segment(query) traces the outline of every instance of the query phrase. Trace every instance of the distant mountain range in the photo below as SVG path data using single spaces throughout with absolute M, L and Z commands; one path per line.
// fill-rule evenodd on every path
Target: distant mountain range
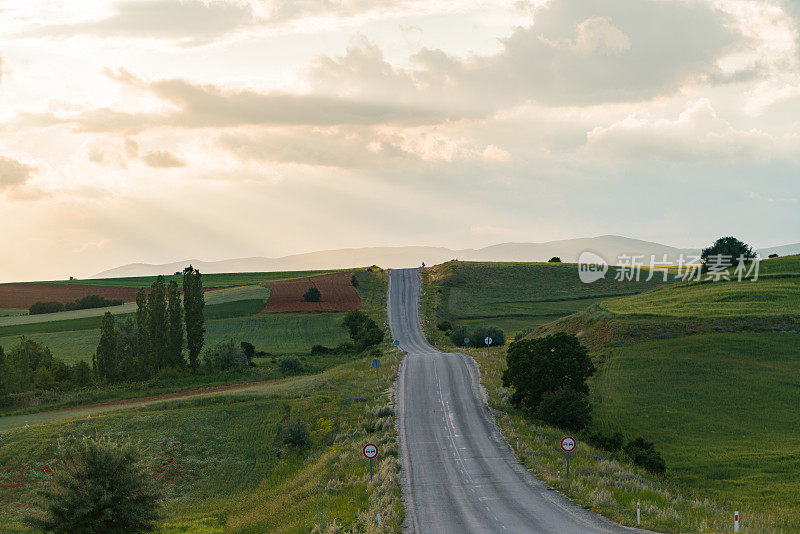
M 649 258 L 652 253 L 660 260 L 665 253 L 669 261 L 674 261 L 681 255 L 699 254 L 699 249 L 681 249 L 657 243 L 611 235 L 590 238 L 582 238 L 540 243 L 505 243 L 478 249 L 453 250 L 443 247 L 417 246 L 353 248 L 323 251 L 291 255 L 278 258 L 255 257 L 215 261 L 204 261 L 193 259 L 159 265 L 140 263 L 126 265 L 98 273 L 94 278 L 149 276 L 161 274 L 171 274 L 191 264 L 204 273 L 253 272 L 330 269 L 377 265 L 389 268 L 412 267 L 425 262 L 428 266 L 455 259 L 474 261 L 546 261 L 556 255 L 564 262 L 576 262 L 583 251 L 590 251 L 598 254 L 612 264 L 618 263 L 617 258 L 622 255 L 641 255 Z M 757 250 L 763 258 L 775 252 L 781 256 L 800 253 L 800 243 L 767 248 Z

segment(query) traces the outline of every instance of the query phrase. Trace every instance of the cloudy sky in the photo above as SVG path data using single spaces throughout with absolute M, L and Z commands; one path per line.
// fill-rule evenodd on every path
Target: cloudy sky
M 683 247 L 702 247 L 718 236 L 734 234 L 761 248 L 800 240 L 800 0 L 552 0 L 545 2 L 482 0 L 133 0 L 64 2 L 0 0 L 0 281 L 85 276 L 126 263 L 280 255 L 330 248 L 393 245 L 441 245 L 459 249 L 510 241 L 541 241 L 617 233 Z

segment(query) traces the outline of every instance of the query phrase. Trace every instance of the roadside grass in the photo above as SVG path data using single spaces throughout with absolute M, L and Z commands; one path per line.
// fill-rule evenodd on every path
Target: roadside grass
M 576 502 L 622 524 L 635 525 L 635 502 L 641 502 L 644 528 L 674 532 L 730 532 L 734 508 L 742 513 L 742 532 L 800 531 L 800 514 L 796 504 L 799 439 L 794 436 L 796 416 L 787 414 L 800 400 L 798 370 L 800 359 L 796 317 L 792 316 L 727 316 L 707 318 L 614 315 L 595 304 L 585 310 L 534 329 L 532 336 L 567 330 L 578 335 L 594 352 L 599 371 L 591 384 L 596 406 L 594 429 L 619 430 L 631 438 L 638 434 L 655 441 L 667 460 L 668 474 L 663 477 L 652 476 L 580 441 L 571 463 L 573 478 L 568 485 L 564 479 L 565 462 L 558 443 L 565 432 L 545 426 L 511 406 L 500 379 L 505 368 L 505 348 L 477 349 L 458 349 L 435 327 L 444 294 L 432 277 L 423 276 L 422 313 L 432 323 L 424 328 L 430 341 L 443 350 L 472 354 L 481 367 L 481 378 L 499 427 L 514 449 L 519 436 L 518 458 L 542 480 Z M 631 300 L 668 291 L 677 286 L 619 299 Z M 492 275 L 486 272 L 487 286 Z
M 431 310 L 438 320 L 447 320 L 455 324 L 499 326 L 510 340 L 517 333 L 578 311 L 609 297 L 632 294 L 660 287 L 665 284 L 658 275 L 649 281 L 618 282 L 614 278 L 617 268 L 611 267 L 606 278 L 591 284 L 585 284 L 580 281 L 576 264 L 504 262 L 495 263 L 453 261 L 422 270 L 423 275 L 435 286 L 436 298 L 430 303 L 437 309 Z
M 400 532 L 403 514 L 397 477 L 398 468 L 391 387 L 398 367 L 392 356 L 384 357 L 380 383 L 376 380 L 368 358 L 352 360 L 315 375 L 285 379 L 243 392 L 198 399 L 167 401 L 152 406 L 68 421 L 13 429 L 0 434 L 0 482 L 4 488 L 0 498 L 0 517 L 7 532 L 28 532 L 19 521 L 29 510 L 35 491 L 48 483 L 57 439 L 73 435 L 99 434 L 138 441 L 144 450 L 149 468 L 165 490 L 164 518 L 158 532 L 323 532 L 334 523 L 354 532 Z M 305 420 L 311 435 L 312 447 L 298 451 L 280 441 L 281 428 L 293 419 Z M 360 450 L 369 441 L 380 448 L 373 481 L 369 482 L 368 465 Z M 381 514 L 381 525 L 377 526 L 377 513 Z
M 0 317 L 19 316 L 28 314 L 28 309 L 10 308 L 0 308 Z
M 263 285 L 270 281 L 289 279 L 330 273 L 340 271 L 336 269 L 330 270 L 288 271 L 265 272 L 202 274 L 204 288 L 218 288 L 253 285 Z M 64 280 L 37 282 L 64 285 L 120 287 L 149 287 L 156 280 L 155 276 L 139 277 L 106 278 L 71 280 Z M 164 277 L 167 284 L 173 280 L 182 285 L 182 275 L 169 275 Z

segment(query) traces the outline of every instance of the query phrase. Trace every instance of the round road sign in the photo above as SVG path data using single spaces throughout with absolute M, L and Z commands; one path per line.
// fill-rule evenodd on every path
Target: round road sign
M 576 445 L 576 442 L 574 438 L 570 436 L 565 436 L 561 441 L 561 449 L 568 453 L 575 449 Z
M 487 346 L 492 344 L 493 340 L 491 337 L 486 337 L 484 341 Z
M 469 341 L 471 340 L 467 337 L 468 338 L 464 338 L 464 343 L 465 345 L 469 345 Z
M 376 457 L 378 453 L 377 447 L 373 444 L 372 445 L 371 443 L 364 446 L 363 451 L 364 456 L 369 459 L 372 459 Z
M 394 340 L 393 344 L 395 345 L 393 346 L 398 346 L 400 345 L 400 341 L 398 340 Z
M 372 366 L 377 369 L 378 368 L 379 368 L 381 364 L 380 360 L 376 358 L 372 360 Z

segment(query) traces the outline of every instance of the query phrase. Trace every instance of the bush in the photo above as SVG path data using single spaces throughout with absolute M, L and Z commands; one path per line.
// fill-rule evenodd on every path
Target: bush
M 321 294 L 318 288 L 314 287 L 310 287 L 303 296 L 303 300 L 306 302 L 320 302 L 321 298 Z
M 320 344 L 312 345 L 311 352 L 312 355 L 325 355 L 330 354 L 335 352 L 335 350 Z
M 51 486 L 41 492 L 40 514 L 26 518 L 26 523 L 37 530 L 60 533 L 135 533 L 152 531 L 158 518 L 159 490 L 141 461 L 139 451 L 131 444 L 118 444 L 108 438 L 80 438 L 70 442 L 61 442 L 59 452 L 60 466 L 54 473 Z
M 123 305 L 124 301 L 117 299 L 109 299 L 96 295 L 87 295 L 65 305 L 65 309 L 69 311 L 76 310 L 100 308 Z
M 256 365 L 252 361 L 256 354 L 255 346 L 251 343 L 244 341 L 243 340 L 240 344 L 241 349 L 247 360 L 249 366 L 253 367 Z
M 224 371 L 229 369 L 246 367 L 248 363 L 247 359 L 240 346 L 236 345 L 233 339 L 218 343 L 218 344 L 204 352 L 204 363 L 207 368 L 214 370 Z
M 465 346 L 464 340 L 471 337 L 466 327 L 462 325 L 453 328 L 451 331 L 449 336 L 452 343 L 457 346 L 461 347 Z
M 448 321 L 442 321 L 437 324 L 437 329 L 441 331 L 446 333 L 452 330 L 453 328 L 452 324 Z
M 567 431 L 579 431 L 586 427 L 591 421 L 591 407 L 588 400 L 588 396 L 568 387 L 562 387 L 554 392 L 548 392 L 544 394 L 538 408 L 538 415 L 547 424 Z
M 303 448 L 311 444 L 310 434 L 305 423 L 301 420 L 295 420 L 290 422 L 289 422 L 284 431 L 282 442 L 285 444 L 299 448 Z
M 53 302 L 37 302 L 31 305 L 29 309 L 29 314 L 33 315 L 51 313 L 55 313 L 59 312 L 64 311 L 64 305 L 59 302 L 51 301 Z
M 284 373 L 289 374 L 299 373 L 304 370 L 303 366 L 298 357 L 294 356 L 284 356 L 279 360 L 278 365 L 279 369 Z
M 358 280 L 355 273 L 353 273 L 350 280 L 353 287 L 356 288 L 358 287 Z
M 612 435 L 607 435 L 601 432 L 595 432 L 589 436 L 588 441 L 595 447 L 610 452 L 617 452 L 621 450 L 624 443 L 624 436 L 619 432 L 617 432 Z
M 779 254 L 773 253 L 771 254 L 769 254 L 768 257 L 770 259 L 779 257 Z
M 510 398 L 511 405 L 530 412 L 535 412 L 546 393 L 553 393 L 564 387 L 571 389 L 584 395 L 588 395 L 589 391 L 586 380 L 595 372 L 595 368 L 585 349 L 574 335 L 561 332 L 541 338 L 517 341 L 509 345 L 507 352 L 507 367 L 502 376 L 503 386 L 507 388 L 513 386 L 514 391 Z
M 87 362 L 83 361 L 79 361 L 73 365 L 71 373 L 74 384 L 80 387 L 88 385 L 91 379 L 91 369 Z
M 476 327 L 473 331 L 469 331 L 465 326 L 458 326 L 453 328 L 449 336 L 452 342 L 457 346 L 465 347 L 464 339 L 469 337 L 469 346 L 475 348 L 486 348 L 485 337 L 492 337 L 492 346 L 500 346 L 504 345 L 506 341 L 504 333 L 500 328 L 492 326 L 488 327 Z
M 359 352 L 382 342 L 384 338 L 384 332 L 372 319 L 363 312 L 359 310 L 353 310 L 346 314 L 342 325 L 347 329 L 351 339 L 354 343 L 355 348 Z
M 659 452 L 656 450 L 653 442 L 649 442 L 641 437 L 637 437 L 636 439 L 628 442 L 623 448 L 623 452 L 626 458 L 634 464 L 639 466 L 651 473 L 658 475 L 663 474 L 666 470 L 665 462 Z
M 554 256 L 547 261 L 549 262 L 558 263 L 562 262 L 561 261 L 560 257 L 556 256 Z

